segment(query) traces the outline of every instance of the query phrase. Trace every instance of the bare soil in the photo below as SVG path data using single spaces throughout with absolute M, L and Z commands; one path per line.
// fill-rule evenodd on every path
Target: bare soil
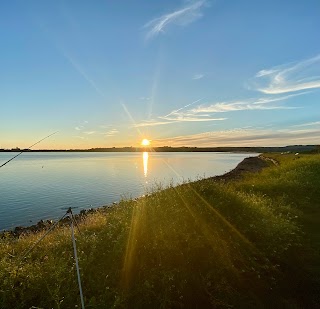
M 278 165 L 277 161 L 261 156 L 257 156 L 259 157 L 250 157 L 246 158 L 237 165 L 235 169 L 231 170 L 231 171 L 220 176 L 216 176 L 209 178 L 215 181 L 229 181 L 236 180 L 242 177 L 246 173 L 255 173 L 259 172 L 263 169 L 271 165 Z

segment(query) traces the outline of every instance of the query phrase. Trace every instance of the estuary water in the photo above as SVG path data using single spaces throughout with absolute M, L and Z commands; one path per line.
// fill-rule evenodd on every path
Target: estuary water
M 191 180 L 223 174 L 233 168 L 246 157 L 257 154 L 216 153 L 157 153 L 153 152 L 131 153 L 48 152 L 31 153 L 24 153 L 0 169 L 0 230 L 35 224 L 42 219 L 55 219 L 62 216 L 65 212 L 67 207 L 78 207 L 73 211 L 77 213 L 84 209 L 93 208 L 119 201 L 122 198 L 138 197 L 146 193 L 156 183 L 160 183 L 165 186 L 171 182 L 178 184 L 184 181 Z M 0 165 L 17 153 L 1 152 L 0 157 Z

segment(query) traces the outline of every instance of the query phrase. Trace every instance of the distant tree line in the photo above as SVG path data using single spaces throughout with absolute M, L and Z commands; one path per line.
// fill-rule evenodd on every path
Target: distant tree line
M 256 152 L 260 153 L 271 152 L 320 152 L 320 145 L 289 145 L 291 146 L 277 147 L 173 147 L 169 146 L 155 147 L 118 147 L 102 148 L 80 149 L 73 149 L 63 150 L 49 149 L 51 150 L 43 149 L 39 150 L 21 149 L 18 147 L 10 149 L 0 149 L 0 152 L 21 152 L 19 151 L 28 152 L 146 152 L 144 151 L 153 152 Z

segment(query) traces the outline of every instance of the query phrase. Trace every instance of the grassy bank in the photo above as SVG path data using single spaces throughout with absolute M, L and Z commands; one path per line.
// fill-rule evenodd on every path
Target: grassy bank
M 280 162 L 280 166 L 270 166 L 258 174 L 247 174 L 243 178 L 226 182 L 209 179 L 156 191 L 142 199 L 122 202 L 111 210 L 106 208 L 86 217 L 80 225 L 81 234 L 77 233 L 78 254 L 86 308 L 319 308 L 320 268 L 320 155 L 273 155 L 269 156 Z M 50 233 L 24 260 L 18 261 L 23 254 L 42 234 L 36 234 L 15 239 L 8 236 L 0 241 L 0 308 L 28 308 L 35 306 L 42 308 L 75 308 L 80 302 L 69 227 L 61 227 Z

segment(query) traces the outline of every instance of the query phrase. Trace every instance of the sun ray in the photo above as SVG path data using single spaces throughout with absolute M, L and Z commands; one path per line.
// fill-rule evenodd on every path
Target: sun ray
M 134 207 L 132 211 L 131 222 L 127 242 L 122 271 L 122 276 L 121 281 L 124 288 L 129 289 L 134 276 L 134 268 L 137 256 L 136 252 L 136 248 L 140 232 L 141 231 L 145 216 L 144 211 L 145 213 L 145 206 L 146 202 L 144 198 L 143 200 L 139 201 Z

